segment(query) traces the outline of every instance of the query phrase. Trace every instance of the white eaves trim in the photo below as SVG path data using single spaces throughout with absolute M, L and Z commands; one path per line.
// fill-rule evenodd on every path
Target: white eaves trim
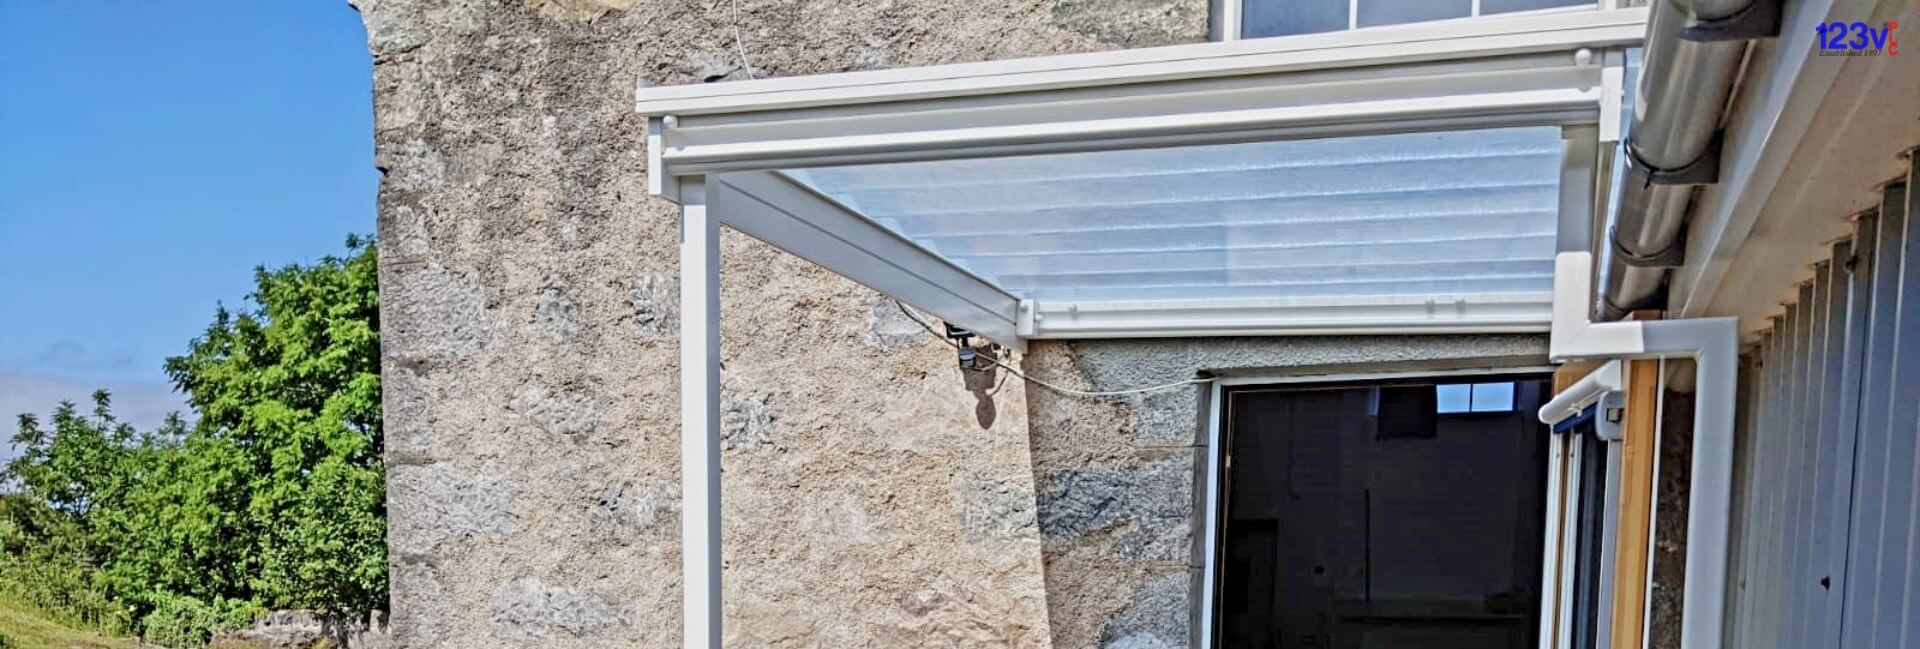
M 1531 294 L 1465 295 L 1451 297 L 1407 296 L 1205 300 L 1115 301 L 1085 302 L 1059 301 L 1025 301 L 1020 304 L 1020 335 L 1038 339 L 1288 335 L 1377 335 L 1475 333 L 1545 333 L 1551 326 L 1553 296 L 1550 291 Z
M 1756 49 L 1757 74 L 1750 73 L 1744 92 L 1751 102 L 1726 129 L 1721 183 L 1704 187 L 1694 205 L 1686 243 L 1686 264 L 1674 270 L 1671 289 L 1677 299 L 1669 308 L 1683 318 L 1726 312 L 1720 291 L 1769 202 L 1777 200 L 1776 192 L 1797 190 L 1797 184 L 1780 180 L 1815 125 L 1815 117 L 1850 57 L 1821 56 L 1816 42 L 1814 26 L 1836 22 L 1850 24 L 1870 18 L 1875 4 L 1824 0 L 1788 3 L 1780 37 L 1770 48 Z M 1861 102 L 1873 102 L 1871 95 L 1862 95 Z

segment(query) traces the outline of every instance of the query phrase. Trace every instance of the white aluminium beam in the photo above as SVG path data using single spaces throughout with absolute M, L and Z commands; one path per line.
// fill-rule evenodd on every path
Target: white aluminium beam
M 1301 335 L 1373 335 L 1483 333 L 1541 333 L 1549 330 L 1553 294 L 1543 292 L 1535 294 L 1504 294 L 1416 297 L 1408 296 L 1190 300 L 1105 301 L 1030 301 L 1022 304 L 1020 332 L 1026 337 L 1063 339 L 1145 337 Z
M 654 192 L 671 197 L 674 178 L 733 171 L 1096 150 L 1447 129 L 1593 124 L 1602 111 L 1604 50 L 1637 44 L 1644 33 L 1644 8 L 1492 17 L 1334 33 L 967 64 L 700 85 L 640 88 L 636 108 L 650 118 L 649 158 Z
M 1022 351 L 1025 345 L 1016 333 L 1017 298 L 936 254 L 795 181 L 781 172 L 729 172 L 705 178 L 705 193 L 711 215 L 720 223 L 762 240 L 1003 345 Z

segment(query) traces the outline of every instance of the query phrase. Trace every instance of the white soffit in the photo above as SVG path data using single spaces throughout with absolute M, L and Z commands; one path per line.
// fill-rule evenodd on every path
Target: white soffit
M 1811 264 L 1831 254 L 1826 242 L 1852 233 L 1847 217 L 1878 204 L 1883 183 L 1897 178 L 1908 166 L 1901 154 L 1920 141 L 1920 123 L 1912 119 L 1912 99 L 1920 96 L 1920 64 L 1911 56 L 1848 57 L 1820 55 L 1815 26 L 1832 22 L 1911 25 L 1920 19 L 1920 3 L 1857 3 L 1817 0 L 1788 4 L 1780 38 L 1757 44 L 1728 122 L 1720 184 L 1705 186 L 1694 202 L 1687 240 L 1686 264 L 1674 271 L 1670 309 L 1683 317 L 1740 316 L 1744 333 L 1764 329 L 1783 304 L 1796 300 L 1796 286 L 1811 277 Z

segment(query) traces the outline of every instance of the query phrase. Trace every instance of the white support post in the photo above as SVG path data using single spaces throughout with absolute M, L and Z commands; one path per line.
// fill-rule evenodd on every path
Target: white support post
M 680 256 L 681 438 L 683 645 L 685 649 L 721 649 L 721 542 L 719 372 L 719 221 L 708 216 L 704 181 L 698 177 L 680 180 L 682 206 Z

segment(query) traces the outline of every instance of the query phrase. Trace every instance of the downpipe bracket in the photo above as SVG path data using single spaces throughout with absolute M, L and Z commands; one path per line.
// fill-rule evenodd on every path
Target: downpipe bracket
M 1685 236 L 1684 231 L 1660 251 L 1642 252 L 1630 249 L 1624 244 L 1616 231 L 1610 230 L 1609 240 L 1613 248 L 1612 253 L 1625 264 L 1636 267 L 1669 269 L 1685 265 Z
M 1678 35 L 1680 39 L 1699 43 L 1744 41 L 1778 37 L 1782 26 L 1782 0 L 1758 0 L 1743 10 L 1728 17 L 1708 20 L 1697 20 L 1680 31 Z M 1688 3 L 1683 0 L 1677 3 L 1684 7 Z
M 1691 162 L 1675 168 L 1663 169 L 1647 164 L 1633 149 L 1630 138 L 1621 142 L 1630 182 L 1639 180 L 1647 186 L 1672 185 L 1709 185 L 1718 183 L 1724 131 L 1716 131 L 1705 150 Z

